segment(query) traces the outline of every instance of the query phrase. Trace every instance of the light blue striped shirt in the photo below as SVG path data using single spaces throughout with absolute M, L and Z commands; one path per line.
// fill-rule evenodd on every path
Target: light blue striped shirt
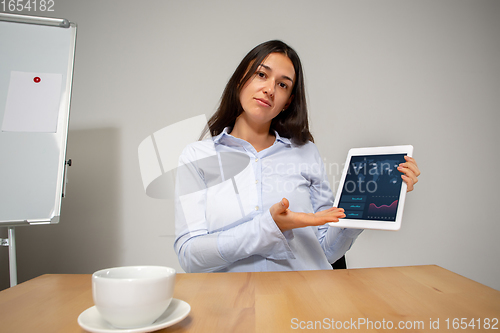
M 362 230 L 337 228 L 328 226 L 308 227 L 281 232 L 270 215 L 269 207 L 286 197 L 290 203 L 289 209 L 296 212 L 314 213 L 333 206 L 333 196 L 322 160 L 316 146 L 311 142 L 301 146 L 294 145 L 289 139 L 280 137 L 278 133 L 272 146 L 258 153 L 250 143 L 229 134 L 227 127 L 220 135 L 188 145 L 180 156 L 176 185 L 175 209 L 176 238 L 174 246 L 181 265 L 186 272 L 236 272 L 332 269 L 331 264 L 344 255 Z

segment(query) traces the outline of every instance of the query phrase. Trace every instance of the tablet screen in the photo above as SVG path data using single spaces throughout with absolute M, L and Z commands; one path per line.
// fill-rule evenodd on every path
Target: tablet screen
M 401 172 L 396 169 L 400 163 L 406 162 L 404 158 L 405 153 L 398 154 L 371 155 L 355 156 L 351 156 L 349 163 L 349 168 L 344 182 L 338 207 L 343 208 L 346 216 L 345 219 L 368 220 L 374 220 L 388 222 L 395 222 L 400 197 L 402 181 Z

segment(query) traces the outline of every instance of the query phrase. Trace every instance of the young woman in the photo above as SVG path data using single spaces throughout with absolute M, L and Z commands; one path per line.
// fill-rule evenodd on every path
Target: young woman
M 218 109 L 208 122 L 208 130 L 213 137 L 190 145 L 181 154 L 180 163 L 187 171 L 179 173 L 176 194 L 176 238 L 174 246 L 181 265 L 186 272 L 221 272 L 332 269 L 331 264 L 344 255 L 362 230 L 333 228 L 325 224 L 345 217 L 343 209 L 333 207 L 333 196 L 322 161 L 309 130 L 302 66 L 297 53 L 282 41 L 270 41 L 259 45 L 248 53 L 237 68 L 226 86 Z M 414 160 L 409 158 L 399 167 L 410 192 L 420 173 Z M 195 183 L 202 185 L 195 191 L 185 189 Z M 242 172 L 234 172 L 223 166 L 228 164 Z M 205 163 L 211 159 L 221 163 Z

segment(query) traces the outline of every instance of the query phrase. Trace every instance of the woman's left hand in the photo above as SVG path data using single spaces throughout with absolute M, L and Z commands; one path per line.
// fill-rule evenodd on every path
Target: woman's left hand
M 398 170 L 404 174 L 400 177 L 402 177 L 403 181 L 405 181 L 407 185 L 407 192 L 409 192 L 413 190 L 414 189 L 414 185 L 418 182 L 418 178 L 416 178 L 420 175 L 420 171 L 414 158 L 408 156 L 404 156 L 406 162 L 402 163 L 398 166 Z

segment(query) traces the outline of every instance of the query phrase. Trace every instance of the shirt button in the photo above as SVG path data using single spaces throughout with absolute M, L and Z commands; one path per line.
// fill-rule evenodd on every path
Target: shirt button
M 255 180 L 255 184 L 258 184 L 259 181 L 257 180 Z
M 255 206 L 255 210 L 258 211 L 259 210 L 259 206 Z
M 259 159 L 257 158 L 255 158 L 255 162 L 258 162 Z

